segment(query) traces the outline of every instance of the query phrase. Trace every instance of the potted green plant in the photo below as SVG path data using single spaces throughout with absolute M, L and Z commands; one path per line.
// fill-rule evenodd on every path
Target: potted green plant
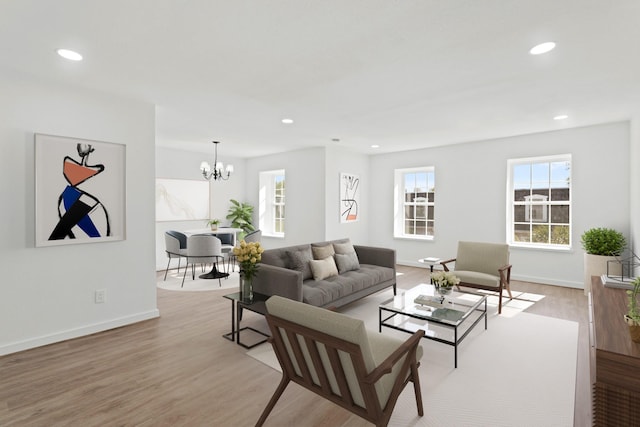
M 626 241 L 622 233 L 616 230 L 609 228 L 591 228 L 583 233 L 581 237 L 582 246 L 585 251 L 584 258 L 584 273 L 585 295 L 591 290 L 591 276 L 601 276 L 608 273 L 619 275 L 621 271 L 621 265 L 616 263 L 609 263 L 609 261 L 615 261 L 617 257 L 621 255 L 626 245 Z M 609 271 L 606 269 L 609 264 Z
M 209 225 L 210 226 L 212 231 L 216 231 L 217 230 L 220 223 L 220 220 L 218 219 L 212 219 L 208 221 L 207 220 L 207 225 Z
M 241 203 L 231 198 L 231 206 L 225 219 L 231 220 L 231 227 L 236 228 L 241 228 L 243 231 L 239 237 L 241 240 L 244 234 L 256 230 L 252 224 L 253 206 L 247 203 Z
M 640 277 L 637 277 L 632 283 L 633 287 L 631 290 L 627 290 L 628 300 L 628 311 L 625 317 L 625 319 L 629 327 L 631 338 L 634 342 L 640 342 L 640 310 L 638 306 L 638 296 L 640 293 Z

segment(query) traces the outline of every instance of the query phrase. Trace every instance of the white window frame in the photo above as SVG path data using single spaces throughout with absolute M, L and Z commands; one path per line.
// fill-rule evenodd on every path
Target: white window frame
M 282 238 L 286 237 L 284 232 L 276 231 L 276 206 L 285 206 L 284 195 L 282 203 L 276 204 L 276 179 L 281 176 L 285 178 L 285 184 L 286 182 L 286 176 L 284 168 L 279 170 L 263 171 L 259 173 L 259 205 L 258 218 L 259 226 L 263 236 L 277 237 Z M 286 193 L 286 185 L 284 191 Z
M 394 172 L 394 237 L 399 238 L 421 240 L 434 240 L 435 236 L 435 194 L 432 202 L 425 200 L 424 204 L 420 203 L 406 203 L 404 190 L 405 188 L 405 177 L 409 174 L 422 173 L 433 174 L 434 184 L 433 188 L 435 193 L 435 168 L 432 166 L 425 166 L 423 167 L 396 169 Z M 414 206 L 423 205 L 427 213 L 430 206 L 433 208 L 434 214 L 433 222 L 434 234 L 425 234 L 425 235 L 405 233 L 405 206 L 412 205 Z M 429 228 L 429 220 L 426 220 L 427 233 Z M 425 192 L 429 193 L 429 188 L 425 188 Z
M 507 244 L 516 247 L 563 251 L 570 251 L 572 247 L 573 218 L 572 197 L 572 181 L 573 167 L 571 154 L 555 155 L 513 159 L 507 160 L 507 190 L 506 205 L 507 215 L 506 228 Z M 569 195 L 569 200 L 549 200 L 549 196 L 535 193 L 524 197 L 525 201 L 515 201 L 515 191 L 514 172 L 515 166 L 530 164 L 528 165 L 547 163 L 561 163 L 563 162 L 569 163 L 569 181 L 568 185 Z M 519 241 L 514 239 L 516 222 L 515 217 L 515 206 L 529 206 L 525 213 L 525 221 L 517 223 L 522 225 L 528 223 L 532 227 L 530 232 L 533 233 L 533 227 L 536 223 L 554 225 L 568 225 L 566 224 L 554 224 L 549 217 L 546 209 L 537 209 L 542 215 L 536 215 L 536 208 L 558 205 L 568 205 L 569 209 L 568 238 L 568 244 L 561 244 Z M 554 188 L 551 178 L 553 168 L 549 167 L 549 189 Z M 534 187 L 533 180 L 530 185 Z

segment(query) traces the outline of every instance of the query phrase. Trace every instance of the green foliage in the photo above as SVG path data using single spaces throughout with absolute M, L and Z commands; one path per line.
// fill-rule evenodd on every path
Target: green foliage
M 212 219 L 208 221 L 207 220 L 207 225 L 218 225 L 220 224 L 220 220 L 218 219 Z
M 593 228 L 584 232 L 581 238 L 581 242 L 583 247 L 588 254 L 608 256 L 617 256 L 621 254 L 626 245 L 626 241 L 622 233 L 612 229 L 606 228 Z
M 533 225 L 533 234 L 532 241 L 536 243 L 548 243 L 560 245 L 569 245 L 569 227 L 565 226 L 555 225 L 551 227 L 551 235 L 549 239 L 549 226 L 545 225 Z
M 254 226 L 252 225 L 252 221 L 253 207 L 249 204 L 245 203 L 241 203 L 233 199 L 229 201 L 233 204 L 229 209 L 226 219 L 231 220 L 231 227 L 235 228 L 239 228 L 243 230 L 243 233 L 248 233 L 255 230 Z
M 637 298 L 640 293 L 640 277 L 637 277 L 632 283 L 635 287 L 631 290 L 627 290 L 627 294 L 629 298 L 628 303 L 628 311 L 627 316 L 637 324 L 640 324 L 640 313 L 638 309 L 638 302 Z

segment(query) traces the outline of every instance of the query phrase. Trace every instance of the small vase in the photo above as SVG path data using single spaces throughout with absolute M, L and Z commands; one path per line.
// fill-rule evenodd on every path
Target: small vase
M 436 284 L 436 288 L 438 293 L 441 295 L 447 295 L 451 293 L 453 286 L 441 285 Z
M 241 299 L 246 302 L 253 302 L 253 297 L 252 278 L 247 278 L 241 274 L 240 277 L 240 289 Z

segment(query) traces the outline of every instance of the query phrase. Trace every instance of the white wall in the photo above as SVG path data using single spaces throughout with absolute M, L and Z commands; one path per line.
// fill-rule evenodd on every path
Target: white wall
M 229 225 L 229 220 L 225 219 L 231 205 L 230 199 L 237 199 L 244 202 L 244 196 L 246 168 L 244 159 L 229 157 L 224 156 L 224 144 L 219 144 L 219 160 L 234 166 L 234 171 L 229 180 L 220 182 L 210 182 L 210 219 L 216 218 L 221 220 L 221 226 Z M 173 149 L 162 147 L 156 147 L 156 178 L 163 178 L 204 180 L 199 168 L 202 161 L 206 160 L 213 165 L 213 146 L 210 151 L 200 152 Z M 168 230 L 183 230 L 207 228 L 206 221 L 170 221 L 156 222 L 155 232 L 156 244 L 155 256 L 156 260 L 156 270 L 164 270 L 167 266 L 167 259 L 165 249 L 164 233 Z M 177 261 L 173 260 L 172 267 L 177 266 Z
M 246 190 L 246 201 L 252 204 L 257 212 L 259 199 L 258 189 L 259 185 L 259 173 L 265 171 L 285 169 L 286 183 L 285 195 L 286 199 L 285 218 L 285 238 L 263 237 L 261 242 L 266 249 L 325 240 L 326 231 L 325 210 L 325 194 L 326 190 L 325 173 L 326 154 L 324 149 L 320 148 L 299 150 L 262 157 L 247 159 Z M 256 215 L 254 215 L 254 224 L 258 224 Z
M 153 253 L 154 181 L 154 106 L 147 104 L 37 81 L 0 69 L 0 148 L 0 185 L 3 202 L 0 212 L 0 255 L 2 276 L 0 291 L 0 354 L 6 354 L 107 329 L 158 316 Z M 84 244 L 35 248 L 34 243 L 34 132 L 126 144 L 126 241 Z M 106 289 L 106 304 L 94 304 L 95 289 Z
M 511 259 L 515 279 L 582 288 L 583 252 L 580 243 L 581 233 L 590 227 L 612 227 L 630 237 L 629 198 L 630 193 L 629 172 L 629 122 L 623 122 L 596 126 L 542 133 L 377 156 L 371 158 L 370 202 L 381 208 L 374 209 L 368 223 L 372 244 L 396 248 L 398 262 L 417 266 L 416 259 L 428 256 L 444 258 L 455 257 L 457 242 L 463 240 L 506 242 L 506 181 L 507 159 L 568 153 L 572 154 L 572 218 L 573 224 L 572 251 L 564 252 L 511 248 Z M 436 179 L 436 237 L 433 242 L 413 241 L 393 238 L 393 169 L 435 165 Z
M 630 222 L 632 242 L 632 251 L 640 257 L 640 164 L 640 110 L 634 116 L 631 122 L 630 149 L 629 163 L 630 169 Z M 640 264 L 636 270 L 636 275 L 640 275 Z

